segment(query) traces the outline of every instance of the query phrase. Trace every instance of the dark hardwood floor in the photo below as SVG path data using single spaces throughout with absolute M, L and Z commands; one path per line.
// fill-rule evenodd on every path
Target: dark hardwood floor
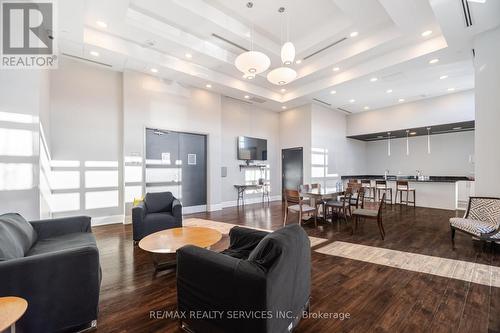
M 304 319 L 295 332 L 500 332 L 500 289 L 479 284 L 317 253 L 312 251 L 312 287 L 311 312 L 341 312 L 350 314 L 350 319 Z M 103 278 L 97 332 L 181 332 L 175 319 L 150 319 L 150 311 L 176 309 L 176 293 L 175 274 L 163 272 L 155 275 L 150 256 L 132 243 L 131 225 L 110 225 L 93 228 L 100 250 Z M 376 223 L 366 220 L 356 235 L 351 236 L 350 225 L 342 224 L 339 232 L 337 225 L 322 223 L 315 229 L 313 225 L 304 227 L 309 235 L 326 238 L 328 242 L 321 244 L 317 248 L 338 240 L 390 249 L 492 265 L 500 267 L 500 247 L 483 249 L 482 244 L 472 241 L 471 237 L 457 232 L 455 250 L 451 248 L 448 219 L 456 215 L 455 211 L 420 208 L 409 208 L 387 205 L 383 213 L 386 239 L 381 241 Z M 273 202 L 269 205 L 247 205 L 244 209 L 229 208 L 213 213 L 194 214 L 186 217 L 198 217 L 236 224 L 275 229 L 281 227 L 283 214 L 281 203 Z M 226 248 L 229 240 L 225 237 L 216 245 L 215 250 Z M 289 223 L 295 223 L 295 217 L 291 215 Z

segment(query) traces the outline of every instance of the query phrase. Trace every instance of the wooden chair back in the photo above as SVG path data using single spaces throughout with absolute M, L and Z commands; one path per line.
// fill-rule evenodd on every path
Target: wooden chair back
M 387 186 L 387 181 L 385 180 L 376 180 L 376 187 L 379 188 L 386 188 Z
M 300 194 L 298 190 L 289 189 L 285 189 L 285 201 L 287 208 L 289 204 L 301 204 L 301 198 Z
M 361 180 L 362 187 L 371 187 L 371 180 L 367 179 L 365 180 Z
M 408 190 L 409 188 L 409 182 L 405 180 L 398 180 L 396 183 L 396 189 L 399 190 Z

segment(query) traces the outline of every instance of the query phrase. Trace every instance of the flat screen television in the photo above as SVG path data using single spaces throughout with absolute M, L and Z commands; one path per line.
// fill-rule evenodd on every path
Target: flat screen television
M 263 139 L 241 136 L 236 139 L 238 140 L 237 144 L 238 150 L 237 149 L 238 159 L 241 160 L 249 161 L 256 160 L 263 161 L 267 160 L 267 140 Z

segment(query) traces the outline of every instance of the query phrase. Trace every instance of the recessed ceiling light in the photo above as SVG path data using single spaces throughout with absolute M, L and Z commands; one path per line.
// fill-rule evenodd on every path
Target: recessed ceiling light
M 434 64 L 440 61 L 439 60 L 438 58 L 433 58 L 435 59 L 431 59 L 429 62 L 429 64 Z
M 335 67 L 334 66 L 333 71 L 335 71 L 335 72 L 340 70 L 340 67 Z
M 299 60 L 296 60 L 296 64 L 301 64 L 302 60 L 301 59 L 297 59 Z
M 397 101 L 400 102 L 405 102 L 405 99 L 403 98 L 401 98 Z
M 159 70 L 155 68 L 151 68 L 150 71 L 154 73 L 157 73 L 158 71 Z
M 368 106 L 364 106 L 363 110 L 364 108 L 364 110 L 368 110 L 371 108 Z
M 212 88 L 212 85 L 210 84 L 206 84 L 206 88 Z
M 455 91 L 455 88 L 448 88 L 447 90 L 450 92 Z
M 416 132 L 411 132 L 408 134 L 412 135 L 416 135 L 418 133 Z
M 331 89 L 330 94 L 332 94 L 332 95 L 337 93 L 336 90 L 332 90 Z
M 461 127 L 454 127 L 453 130 L 460 130 L 463 128 Z
M 288 108 L 285 106 L 280 107 L 284 110 Z
M 107 28 L 107 23 L 103 21 L 96 21 L 97 26 L 98 26 L 102 28 Z
M 349 103 L 355 103 L 355 99 L 351 99 L 350 98 Z
M 280 93 L 283 93 L 287 91 L 285 90 L 287 89 L 283 88 L 279 90 L 282 92 Z
M 91 51 L 90 54 L 91 55 L 95 57 L 99 57 L 99 52 L 95 51 Z
M 350 33 L 350 37 L 355 37 L 359 35 L 360 34 L 356 31 L 354 31 Z
M 190 59 L 191 57 L 192 59 L 192 54 L 188 53 L 187 54 L 186 52 L 185 57 Z
M 386 93 L 391 93 L 394 91 L 392 89 L 388 89 L 387 91 L 386 89 Z
M 483 4 L 486 3 L 486 0 L 466 0 L 469 2 L 479 3 Z
M 427 30 L 423 32 L 422 32 L 421 36 L 424 37 L 426 37 L 432 35 L 433 32 L 431 30 Z
M 438 78 L 442 80 L 448 78 L 448 75 L 443 75 Z
M 249 95 L 245 95 L 244 97 L 245 99 L 249 99 L 251 97 Z
M 254 79 L 256 77 L 253 75 L 249 75 L 245 74 L 244 76 L 243 74 L 243 78 L 250 80 Z
M 370 77 L 370 82 L 375 82 L 379 79 L 376 77 L 372 77 L 371 79 Z

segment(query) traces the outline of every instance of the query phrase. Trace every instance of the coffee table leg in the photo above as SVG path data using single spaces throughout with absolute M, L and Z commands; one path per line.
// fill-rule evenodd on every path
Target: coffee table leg
M 164 254 L 163 256 L 153 253 L 152 256 L 153 262 L 155 269 L 155 271 L 160 271 L 170 269 L 172 269 L 176 267 L 176 259 L 170 260 L 161 260 L 161 257 L 165 258 Z

